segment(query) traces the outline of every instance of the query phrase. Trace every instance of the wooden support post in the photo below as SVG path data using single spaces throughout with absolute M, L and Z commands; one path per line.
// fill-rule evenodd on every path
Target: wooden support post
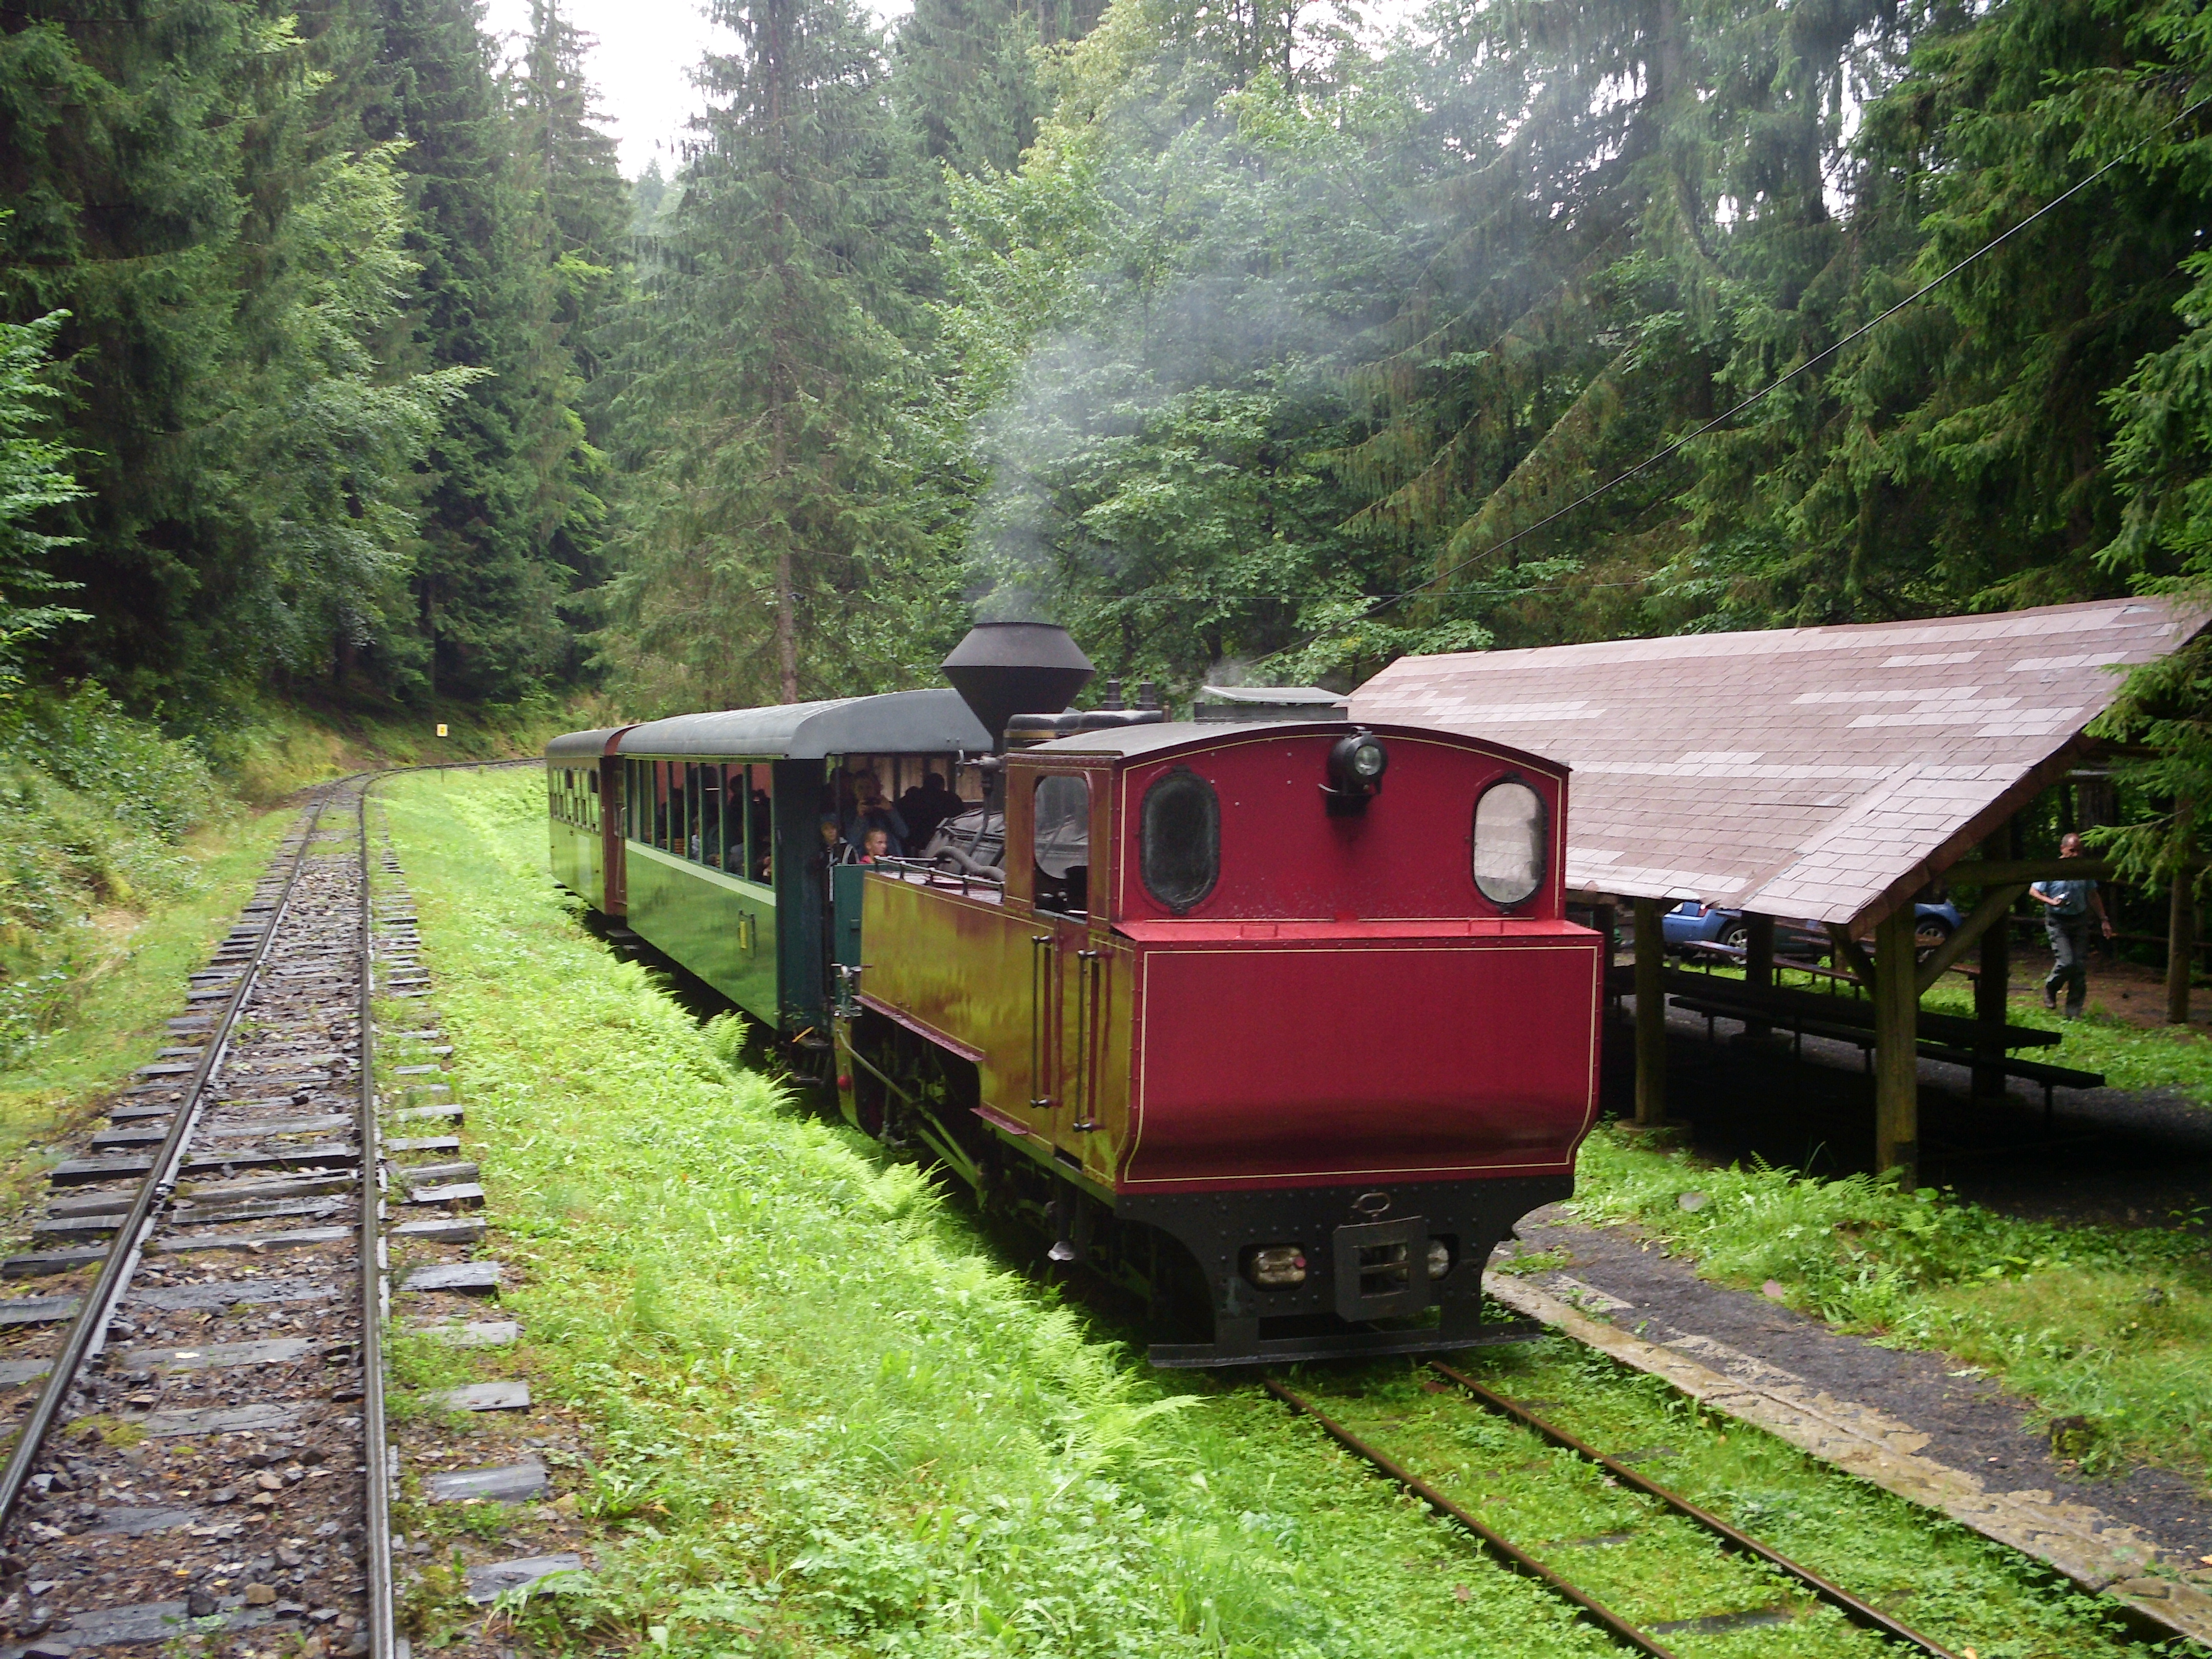
M 2008 1078 L 2001 1065 L 2006 1054 L 2002 1028 L 2008 1022 L 2010 925 L 2008 914 L 1992 921 L 1978 939 L 1978 970 L 1974 990 L 1975 1019 L 1979 1029 L 1975 1045 L 1977 1054 L 1998 1064 L 1977 1065 L 1972 1070 L 1972 1097 L 1979 1101 L 1999 1101 L 2007 1096 Z
M 1656 1128 L 1665 1122 L 1666 1017 L 1663 983 L 1664 950 L 1661 902 L 1639 896 L 1633 901 L 1635 995 L 1636 1122 L 1639 1127 Z
M 1838 968 L 1848 966 L 1861 984 L 1870 990 L 1875 975 L 1873 967 L 1863 948 L 1843 925 L 1829 921 L 1825 927 L 1832 944 L 1832 959 Z
M 1915 910 L 1909 902 L 1877 924 L 1874 982 L 1875 1054 L 1875 1163 L 1878 1171 L 1897 1170 L 1907 1191 L 1917 1185 L 1917 1018 L 1918 995 L 1914 953 Z
M 2194 880 L 2185 869 L 2176 872 L 2172 878 L 2169 908 L 2169 943 L 2166 969 L 2166 1023 L 2186 1025 L 2190 1018 L 2191 978 L 2195 944 Z
M 1771 988 L 1774 982 L 1775 920 L 1770 915 L 1747 914 L 1746 986 L 1761 989 Z M 1764 1041 L 1772 1037 L 1772 1027 L 1765 1021 L 1747 1020 L 1742 1036 L 1748 1041 Z
M 2172 877 L 2169 900 L 2169 933 L 2166 971 L 2166 1023 L 2185 1025 L 2188 1024 L 2191 994 L 2191 977 L 2196 944 L 2195 929 L 2194 881 L 2191 867 L 2194 860 L 2186 855 L 2192 850 L 2185 838 L 2182 860 Z M 2177 815 L 2185 838 L 2194 818 L 2193 804 L 2184 799 L 2176 802 Z

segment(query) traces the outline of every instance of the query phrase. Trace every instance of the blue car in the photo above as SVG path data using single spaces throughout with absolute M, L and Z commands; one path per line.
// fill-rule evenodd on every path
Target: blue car
M 1748 927 L 1744 912 L 1686 900 L 1662 916 L 1662 937 L 1668 951 L 1677 953 L 1696 944 L 1716 944 L 1739 950 L 1747 944 Z M 1948 899 L 1916 903 L 1915 949 L 1923 955 L 1939 948 L 1961 922 L 1961 913 Z M 1777 921 L 1776 947 L 1780 954 L 1826 956 L 1831 945 L 1824 929 L 1814 923 Z

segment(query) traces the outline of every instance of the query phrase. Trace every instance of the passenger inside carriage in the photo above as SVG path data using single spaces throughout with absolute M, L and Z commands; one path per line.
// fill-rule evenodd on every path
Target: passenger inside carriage
M 892 854 L 903 855 L 908 839 L 908 827 L 895 806 L 883 795 L 877 776 L 871 769 L 853 775 L 854 808 L 842 826 L 847 839 L 858 846 L 869 828 L 883 829 L 889 839 Z
M 907 851 L 910 856 L 927 846 L 939 827 L 966 805 L 946 787 L 942 775 L 933 772 L 927 774 L 921 785 L 908 789 L 900 798 L 896 808 L 908 826 Z
M 708 769 L 702 788 L 700 815 L 700 830 L 695 857 L 708 866 L 720 868 L 722 864 L 721 796 L 717 774 L 720 768 Z

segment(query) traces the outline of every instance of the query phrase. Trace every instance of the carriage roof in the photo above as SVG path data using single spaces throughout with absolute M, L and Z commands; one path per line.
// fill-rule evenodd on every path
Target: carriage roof
M 802 760 L 848 754 L 981 754 L 991 749 L 991 738 L 955 690 L 937 688 L 850 698 L 678 716 L 636 726 L 622 734 L 617 752 L 638 756 L 757 757 Z

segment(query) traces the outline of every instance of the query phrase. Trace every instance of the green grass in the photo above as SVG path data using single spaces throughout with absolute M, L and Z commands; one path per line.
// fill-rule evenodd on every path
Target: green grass
M 588 1426 L 592 1460 L 562 1476 L 597 1528 L 595 1571 L 518 1610 L 522 1633 L 544 1651 L 665 1649 L 673 1654 L 1217 1656 L 1607 1655 L 1618 1650 L 1539 1589 L 1502 1571 L 1249 1384 L 1149 1372 L 1121 1345 L 992 1261 L 959 1206 L 870 1143 L 795 1107 L 739 1065 L 736 1022 L 694 1023 L 641 970 L 591 942 L 543 872 L 543 805 L 534 777 L 396 781 L 383 793 L 411 886 L 490 1198 L 489 1254 L 506 1262 L 526 1341 L 493 1365 L 529 1376 L 539 1402 Z M 1948 1632 L 1990 1632 L 1984 1654 L 2027 1656 L 2110 1651 L 2093 1612 L 2017 1557 L 1741 1431 L 1711 1468 L 1750 1505 L 1832 1517 L 1842 1568 L 1912 1590 Z M 1496 1361 L 1580 1389 L 1603 1370 L 1624 1411 L 1662 1419 L 1687 1407 L 1559 1346 Z M 451 1357 L 402 1350 L 405 1382 L 442 1387 L 465 1373 Z M 1370 1368 L 1379 1386 L 1406 1387 L 1404 1367 Z
M 2083 1414 L 2094 1427 L 2084 1462 L 2094 1469 L 2133 1458 L 2165 1464 L 2212 1483 L 2212 1423 L 2202 1404 L 2212 1393 L 2212 1267 L 2202 1237 L 2177 1229 L 2066 1228 L 2012 1218 L 1926 1188 L 1912 1194 L 1866 1176 L 1826 1181 L 1763 1167 L 1717 1169 L 1601 1129 L 1582 1149 L 1576 1208 L 1592 1221 L 1634 1221 L 1693 1255 L 1703 1275 L 1748 1289 L 1775 1282 L 1790 1304 L 1892 1346 L 1940 1349 L 1990 1372 L 2050 1416 Z M 1706 1200 L 1691 1212 L 1680 1200 L 1693 1191 Z
M 591 1581 L 524 1610 L 528 1634 L 554 1650 L 657 1645 L 679 1654 L 778 1653 L 1388 1656 L 1438 1651 L 1506 1656 L 1599 1655 L 1612 1650 L 1538 1590 L 1474 1559 L 1457 1539 L 1286 1422 L 1265 1397 L 1180 1378 L 1170 1394 L 1042 1290 L 1002 1272 L 923 1175 L 878 1161 L 870 1144 L 787 1106 L 772 1085 L 738 1068 L 735 1022 L 697 1026 L 635 966 L 613 962 L 582 933 L 543 874 L 543 810 L 538 779 L 398 780 L 384 794 L 413 892 L 491 1194 L 492 1253 L 520 1283 L 505 1298 L 528 1327 L 520 1355 L 540 1400 L 589 1424 L 598 1449 L 581 1503 L 605 1528 Z
M 312 709 L 277 703 L 229 711 L 228 723 L 200 738 L 225 786 L 249 803 L 274 803 L 312 784 L 370 769 L 538 755 L 548 739 L 564 732 L 619 723 L 620 715 L 588 699 L 566 703 L 539 696 L 508 705 L 439 705 L 408 711 Z M 440 724 L 448 726 L 447 737 L 436 735 Z
M 179 868 L 174 896 L 140 912 L 115 908 L 104 912 L 63 959 L 67 978 L 54 1023 L 33 1041 L 14 1043 L 16 1064 L 0 1071 L 0 1168 L 10 1171 L 15 1185 L 26 1173 L 21 1155 L 27 1146 L 76 1123 L 97 1097 L 119 1085 L 169 1039 L 163 1023 L 184 1006 L 188 975 L 198 969 L 228 928 L 274 853 L 290 814 L 230 817 L 188 837 L 173 854 Z

